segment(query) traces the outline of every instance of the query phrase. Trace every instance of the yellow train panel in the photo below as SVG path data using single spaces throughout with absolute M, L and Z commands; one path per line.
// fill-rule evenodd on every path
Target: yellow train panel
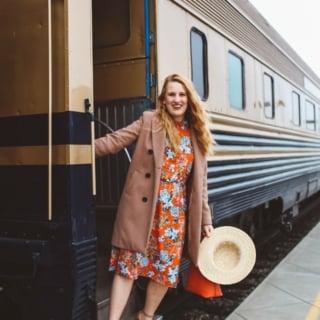
M 118 63 L 98 65 L 95 65 L 94 72 L 95 77 L 94 79 L 95 101 L 101 101 L 123 98 L 140 97 L 145 95 L 145 59 L 141 59 L 139 60 L 135 60 Z
M 0 116 L 5 116 L 36 113 L 42 113 L 44 108 L 48 103 L 48 13 L 47 2 L 43 1 L 36 1 L 36 4 L 30 6 L 30 1 L 26 0 L 19 1 L 1 1 L 0 10 L 1 14 L 0 25 L 0 37 L 2 45 L 0 52 L 1 69 L 0 76 Z M 23 12 L 23 14 L 18 14 L 6 15 L 7 12 Z
M 49 151 L 47 146 L 23 146 L 19 147 L 0 147 L 0 166 L 11 165 L 48 165 L 49 161 Z M 92 162 L 91 149 L 91 145 L 55 145 L 52 149 L 52 165 L 68 165 L 89 164 Z

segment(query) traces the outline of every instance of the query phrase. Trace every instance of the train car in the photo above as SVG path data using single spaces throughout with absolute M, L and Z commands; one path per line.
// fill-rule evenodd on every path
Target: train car
M 198 1 L 184 0 L 2 0 L 0 4 L 0 38 L 2 45 L 0 56 L 0 176 L 0 317 L 6 319 L 100 319 L 107 319 L 112 274 L 107 271 L 114 217 L 134 146 L 118 154 L 95 160 L 93 145 L 94 138 L 123 127 L 139 117 L 144 110 L 155 108 L 157 95 L 164 79 L 169 73 L 180 73 L 192 79 L 207 112 L 211 131 L 216 143 L 213 155 L 208 158 L 208 178 L 209 204 L 213 212 L 215 225 L 232 224 L 244 229 L 255 239 L 268 229 L 283 226 L 289 231 L 303 201 L 318 193 L 320 188 L 320 79 L 248 1 L 234 0 Z M 124 314 L 124 319 L 129 319 L 142 303 L 144 292 L 144 281 L 137 281 Z M 182 286 L 168 294 L 169 298 L 160 306 L 159 314 L 170 312 L 170 294 L 179 295 L 183 293 Z M 182 281 L 186 267 L 182 265 Z
M 94 207 L 95 184 L 93 180 L 92 133 L 92 116 L 86 110 L 93 105 L 92 48 L 91 40 L 92 28 L 91 1 L 5 1 L 0 4 L 1 27 L 0 36 L 2 49 L 0 55 L 1 72 L 0 79 L 0 187 L 1 191 L 0 214 L 0 319 L 94 319 L 96 315 L 95 291 L 96 285 L 96 236 Z

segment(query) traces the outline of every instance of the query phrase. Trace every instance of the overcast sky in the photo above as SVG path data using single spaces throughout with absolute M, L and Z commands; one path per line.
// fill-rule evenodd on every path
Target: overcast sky
M 249 0 L 268 21 L 282 36 L 293 48 L 308 65 L 313 69 L 316 74 L 320 77 L 320 19 L 319 15 L 320 11 L 320 0 L 305 0 L 301 1 L 293 0 Z

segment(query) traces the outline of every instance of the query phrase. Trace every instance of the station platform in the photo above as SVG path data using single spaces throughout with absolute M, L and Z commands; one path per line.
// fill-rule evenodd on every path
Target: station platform
M 225 320 L 268 320 L 272 319 L 277 320 L 320 320 L 320 223 L 317 224 L 307 235 L 276 267 L 254 291 L 242 302 L 240 306 L 233 311 Z

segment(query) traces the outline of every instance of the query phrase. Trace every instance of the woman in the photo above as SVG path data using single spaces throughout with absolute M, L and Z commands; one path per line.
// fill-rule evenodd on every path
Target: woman
M 139 276 L 151 278 L 147 288 L 145 306 L 137 315 L 137 319 L 151 319 L 169 287 L 176 287 L 178 282 L 179 268 L 185 242 L 188 254 L 192 262 L 197 265 L 199 245 L 202 234 L 209 237 L 213 231 L 212 220 L 207 197 L 207 164 L 206 157 L 210 152 L 212 145 L 211 135 L 206 126 L 205 115 L 201 102 L 191 83 L 178 74 L 172 74 L 165 79 L 156 111 L 147 111 L 136 121 L 124 128 L 96 140 L 95 147 L 97 156 L 116 153 L 134 142 L 136 145 L 118 208 L 112 240 L 113 247 L 110 262 L 110 270 L 116 270 L 112 286 L 109 319 L 116 320 L 120 318 L 129 296 L 134 281 Z

